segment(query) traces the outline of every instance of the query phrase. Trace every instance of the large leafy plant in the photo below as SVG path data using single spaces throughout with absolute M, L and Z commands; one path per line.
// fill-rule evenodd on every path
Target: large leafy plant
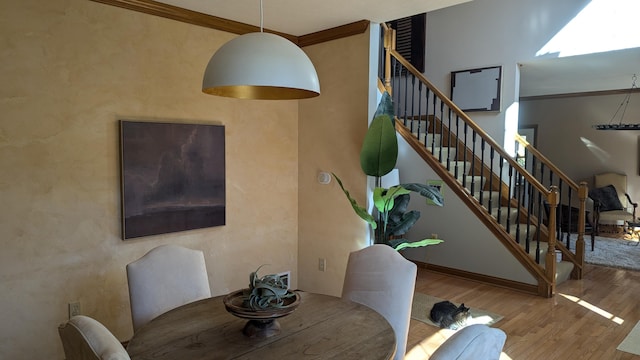
M 386 244 L 398 250 L 410 247 L 419 247 L 441 243 L 441 239 L 424 239 L 413 242 L 408 241 L 404 236 L 420 217 L 420 212 L 416 210 L 406 212 L 410 199 L 410 193 L 415 192 L 426 198 L 430 199 L 434 204 L 442 206 L 442 197 L 438 189 L 430 185 L 415 183 L 401 184 L 387 189 L 380 186 L 382 177 L 392 171 L 397 162 L 398 146 L 393 117 L 393 105 L 390 95 L 385 92 L 380 103 L 365 137 L 360 155 L 361 168 L 366 175 L 375 177 L 376 186 L 373 192 L 373 200 L 375 211 L 372 215 L 352 198 L 337 175 L 333 175 L 348 199 L 357 215 L 366 221 L 375 232 L 375 242 Z

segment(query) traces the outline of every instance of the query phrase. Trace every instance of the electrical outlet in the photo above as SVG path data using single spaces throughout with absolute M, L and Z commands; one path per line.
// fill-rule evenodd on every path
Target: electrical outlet
M 326 259 L 324 258 L 319 258 L 318 261 L 318 270 L 322 272 L 324 272 L 326 269 Z
M 72 316 L 80 315 L 81 313 L 81 307 L 80 302 L 73 302 L 68 304 L 69 318 L 74 317 Z
M 286 271 L 277 274 L 280 278 L 283 283 L 287 286 L 287 289 L 290 289 L 290 283 L 291 275 L 291 271 Z

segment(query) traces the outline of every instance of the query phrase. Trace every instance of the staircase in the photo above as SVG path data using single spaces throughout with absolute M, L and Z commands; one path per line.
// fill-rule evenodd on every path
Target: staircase
M 545 297 L 553 296 L 557 284 L 570 278 L 581 279 L 584 262 L 584 225 L 587 190 L 586 184 L 576 184 L 522 138 L 518 136 L 514 139 L 519 155 L 518 159 L 508 153 L 407 61 L 394 50 L 394 32 L 383 24 L 384 32 L 385 63 L 383 88 L 392 96 L 396 118 L 396 130 L 418 154 L 468 207 L 536 280 L 538 284 L 529 290 Z M 577 229 L 579 235 L 573 244 L 567 233 L 566 242 L 561 242 L 564 234 L 557 221 L 563 214 L 558 213 L 559 203 L 576 205 L 579 210 Z M 563 259 L 556 261 L 556 250 Z
M 425 134 L 412 133 L 411 141 L 418 140 L 422 146 L 426 148 L 440 163 L 455 180 L 459 186 L 467 193 L 467 197 L 472 197 L 483 207 L 498 224 L 511 224 L 508 233 L 512 241 L 517 242 L 520 231 L 527 231 L 526 237 L 533 240 L 536 236 L 537 226 L 520 221 L 518 208 L 502 204 L 500 191 L 494 191 L 487 188 L 487 178 L 481 175 L 475 175 L 471 170 L 471 161 L 449 160 L 456 159 L 456 148 L 452 147 L 442 146 L 442 135 L 431 133 L 425 136 Z M 544 269 L 548 248 L 548 242 L 541 242 L 534 246 L 527 246 L 525 240 L 518 243 L 524 252 Z M 569 279 L 574 268 L 574 262 L 564 260 L 556 263 L 556 285 Z M 432 144 L 435 152 L 431 153 L 429 148 Z

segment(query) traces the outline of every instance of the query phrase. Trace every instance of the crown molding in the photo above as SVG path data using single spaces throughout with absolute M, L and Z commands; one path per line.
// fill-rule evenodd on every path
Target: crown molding
M 553 94 L 547 95 L 525 96 L 519 98 L 519 101 L 532 101 L 543 100 L 556 99 L 576 97 L 599 96 L 640 93 L 640 88 L 635 88 L 631 89 L 623 89 L 605 90 L 595 91 L 577 92 L 571 93 Z
M 195 25 L 214 29 L 240 35 L 253 32 L 260 32 L 259 27 L 198 12 L 151 0 L 89 0 L 96 2 L 114 6 L 152 15 L 158 16 Z M 359 34 L 365 32 L 370 22 L 366 20 L 362 20 L 356 22 L 300 36 L 300 37 L 267 29 L 263 29 L 263 31 L 275 34 L 283 37 L 302 47 Z
M 359 21 L 328 29 L 300 36 L 297 44 L 301 47 L 312 45 L 337 39 L 343 38 L 363 33 L 367 30 L 370 22 L 367 20 L 361 20 Z

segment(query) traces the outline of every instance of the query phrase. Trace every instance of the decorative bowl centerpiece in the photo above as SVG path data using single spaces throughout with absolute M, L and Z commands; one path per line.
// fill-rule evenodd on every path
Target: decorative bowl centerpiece
M 272 274 L 259 277 L 258 272 L 262 266 L 250 274 L 250 279 L 249 288 L 247 288 L 235 291 L 225 296 L 223 302 L 227 311 L 237 317 L 249 320 L 243 330 L 244 336 L 264 338 L 277 334 L 280 330 L 280 324 L 275 319 L 288 315 L 296 309 L 300 302 L 300 295 L 294 291 L 288 290 L 287 286 L 278 275 Z

